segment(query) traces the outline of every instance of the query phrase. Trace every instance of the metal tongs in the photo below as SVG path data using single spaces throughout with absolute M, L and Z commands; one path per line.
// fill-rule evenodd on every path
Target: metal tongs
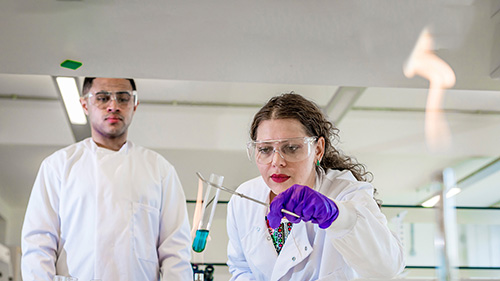
M 256 203 L 260 204 L 269 208 L 269 204 L 256 199 L 243 194 L 237 192 L 231 189 L 224 187 L 224 186 L 213 183 L 207 180 L 198 172 L 196 172 L 196 173 L 200 180 L 214 187 L 224 191 L 252 201 Z M 291 215 L 295 217 L 300 218 L 300 216 L 292 212 L 285 209 L 281 209 L 281 212 L 284 213 Z

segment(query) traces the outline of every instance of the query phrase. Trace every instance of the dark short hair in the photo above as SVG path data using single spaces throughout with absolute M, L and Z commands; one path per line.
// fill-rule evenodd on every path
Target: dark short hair
M 83 84 L 82 91 L 82 96 L 86 94 L 92 88 L 93 80 L 97 78 L 98 77 L 85 77 Z M 136 91 L 136 87 L 134 79 L 128 78 L 122 78 L 129 81 L 131 85 L 133 90 Z

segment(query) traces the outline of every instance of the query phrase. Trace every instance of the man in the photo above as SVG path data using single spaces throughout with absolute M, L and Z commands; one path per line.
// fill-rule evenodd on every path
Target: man
M 51 281 L 55 274 L 75 277 L 83 281 L 94 279 L 118 281 L 151 281 L 164 280 L 193 280 L 193 275 L 190 260 L 190 232 L 184 194 L 174 167 L 159 154 L 127 141 L 127 131 L 138 105 L 135 83 L 133 79 L 99 78 L 85 78 L 81 104 L 90 121 L 91 137 L 56 152 L 43 161 L 36 179 L 29 202 L 22 231 L 22 270 L 23 280 L 30 281 L 38 280 Z

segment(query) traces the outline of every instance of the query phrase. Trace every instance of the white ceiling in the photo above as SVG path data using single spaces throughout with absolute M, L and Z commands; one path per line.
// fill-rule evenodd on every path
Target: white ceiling
M 338 125 L 341 138 L 340 148 L 369 167 L 381 199 L 387 204 L 418 204 L 433 193 L 430 184 L 434 174 L 453 166 L 458 181 L 500 156 L 500 81 L 490 75 L 500 64 L 500 1 L 428 1 L 422 0 L 330 1 L 222 1 L 176 1 L 94 0 L 72 1 L 40 0 L 5 0 L 0 2 L 0 183 L 0 199 L 13 208 L 24 208 L 40 162 L 52 152 L 76 141 L 53 81 L 53 76 L 75 76 L 81 82 L 84 76 L 135 77 L 141 102 L 129 132 L 130 140 L 160 152 L 176 166 L 189 199 L 195 199 L 196 178 L 194 171 L 221 173 L 226 177 L 225 184 L 233 188 L 258 172 L 247 159 L 244 149 L 252 116 L 270 96 L 294 90 L 325 107 L 338 89 L 346 87 L 367 88 Z M 457 79 L 455 87 L 446 92 L 444 106 L 452 138 L 449 148 L 433 151 L 426 146 L 424 128 L 427 82 L 420 78 L 407 79 L 401 71 L 421 31 L 429 26 L 435 36 L 436 53 L 454 68 Z M 485 171 L 488 176 L 467 185 L 457 199 L 462 206 L 491 206 L 500 202 L 500 172 L 494 167 Z M 84 65 L 75 71 L 58 66 L 65 59 L 81 61 Z

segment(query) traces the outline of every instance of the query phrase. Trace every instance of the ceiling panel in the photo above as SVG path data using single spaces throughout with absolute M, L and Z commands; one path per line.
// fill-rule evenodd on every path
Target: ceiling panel
M 30 75 L 8 74 L 4 74 L 0 73 L 0 96 L 6 96 L 10 95 L 31 97 L 38 98 L 42 98 L 57 99 L 58 97 L 53 80 L 50 75 Z
M 321 105 L 326 105 L 337 89 L 339 87 L 324 85 L 272 84 L 254 83 L 242 83 L 199 81 L 183 81 L 148 79 L 136 79 L 136 83 L 139 91 L 140 98 L 146 102 L 155 101 L 171 101 L 205 103 L 219 103 L 238 106 L 242 106 L 246 105 L 255 107 L 264 103 L 272 96 L 293 91 L 310 98 Z
M 382 109 L 387 108 L 398 108 L 402 109 L 409 108 L 413 109 L 417 108 L 421 109 L 425 107 L 428 89 L 397 88 L 389 88 L 371 87 L 366 89 L 354 105 L 356 107 L 364 107 L 377 109 L 378 108 Z
M 383 110 L 386 109 L 425 109 L 428 95 L 428 89 L 391 88 L 368 88 L 356 102 L 355 107 L 370 108 Z M 452 89 L 448 89 L 444 91 L 442 103 L 442 108 L 448 110 L 479 111 L 494 111 L 489 114 L 496 114 L 500 115 L 500 87 L 498 91 L 461 90 Z
M 248 139 L 247 135 L 252 116 L 258 110 L 253 108 L 241 108 L 185 106 L 139 105 L 133 122 L 130 128 L 130 139 L 149 147 L 161 148 L 231 150 L 245 150 L 245 144 Z
M 74 139 L 66 117 L 63 105 L 60 101 L 6 100 L 0 100 L 0 144 L 20 144 L 43 145 L 65 145 L 73 143 Z
M 489 77 L 493 67 L 498 66 L 497 44 L 500 16 L 492 16 L 492 1 L 444 1 L 425 0 L 329 1 L 306 2 L 291 0 L 238 2 L 218 0 L 202 3 L 198 1 L 149 1 L 147 6 L 141 2 L 128 0 L 115 1 L 111 0 L 61 1 L 8 0 L 0 2 L 0 36 L 3 40 L 0 60 L 0 155 L 3 159 L 0 174 L 0 198 L 14 206 L 25 204 L 39 164 L 42 159 L 57 149 L 74 142 L 70 127 L 52 80 L 52 75 L 77 76 L 80 86 L 84 76 L 135 77 L 141 102 L 130 128 L 129 138 L 138 144 L 157 150 L 176 166 L 189 199 L 193 199 L 197 184 L 194 171 L 223 173 L 230 188 L 258 174 L 254 164 L 248 161 L 244 151 L 251 119 L 260 106 L 272 96 L 293 90 L 325 106 L 341 86 L 367 88 L 351 109 L 337 125 L 340 129 L 340 148 L 368 166 L 375 176 L 374 183 L 379 189 L 381 199 L 390 204 L 417 204 L 430 195 L 422 191 L 435 173 L 452 166 L 461 177 L 479 166 L 475 159 L 495 159 L 500 153 L 499 136 L 500 81 Z M 457 76 L 457 85 L 445 93 L 444 104 L 452 142 L 446 150 L 432 152 L 425 143 L 425 112 L 428 82 L 420 78 L 405 78 L 402 69 L 423 27 L 431 27 L 434 36 L 436 53 L 452 66 Z M 495 190 L 496 175 L 479 182 L 460 195 L 460 204 L 487 205 L 500 198 Z M 75 71 L 58 66 L 65 59 L 81 61 L 84 65 Z M 483 194 L 489 194 L 492 200 L 480 200 Z

